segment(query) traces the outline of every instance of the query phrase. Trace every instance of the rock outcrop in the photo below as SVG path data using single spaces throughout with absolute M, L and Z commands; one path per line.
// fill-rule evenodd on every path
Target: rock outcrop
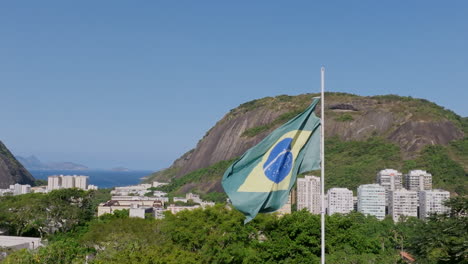
M 454 140 L 463 138 L 464 134 L 457 120 L 458 116 L 452 112 L 423 99 L 415 99 L 407 97 L 389 96 L 362 97 L 348 94 L 330 93 L 326 95 L 326 109 L 325 132 L 327 137 L 337 136 L 343 140 L 364 140 L 372 136 L 377 136 L 385 138 L 399 145 L 406 156 L 413 156 L 427 144 L 438 144 L 445 145 Z M 195 149 L 188 152 L 174 162 L 171 168 L 177 168 L 176 177 L 180 177 L 197 169 L 204 168 L 223 160 L 228 160 L 241 155 L 249 148 L 261 141 L 268 133 L 286 121 L 285 117 L 289 117 L 305 109 L 315 95 L 307 94 L 296 96 L 279 96 L 274 98 L 270 97 L 252 101 L 244 104 L 226 114 L 205 136 L 197 145 Z M 320 107 L 316 114 L 320 113 Z
M 33 176 L 20 164 L 12 154 L 0 140 L 0 188 L 8 188 L 12 184 L 18 183 L 23 184 L 32 184 L 35 180 Z

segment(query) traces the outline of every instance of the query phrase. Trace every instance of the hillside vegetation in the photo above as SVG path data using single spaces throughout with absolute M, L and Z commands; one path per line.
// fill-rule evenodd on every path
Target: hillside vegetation
M 128 217 L 128 210 L 117 211 L 114 215 L 106 214 L 98 218 L 89 219 L 81 223 L 75 222 L 74 229 L 45 235 L 48 240 L 47 245 L 36 250 L 19 250 L 11 253 L 2 263 L 12 264 L 42 263 L 47 264 L 70 263 L 85 263 L 105 264 L 120 263 L 131 264 L 178 263 L 318 263 L 320 259 L 320 216 L 311 214 L 305 210 L 286 215 L 280 218 L 273 214 L 261 214 L 244 226 L 243 221 L 244 217 L 240 212 L 222 204 L 202 210 L 183 211 L 175 215 L 168 213 L 162 221 L 150 217 L 143 219 Z M 468 256 L 466 249 L 466 242 L 468 238 L 468 224 L 465 215 L 468 208 L 467 198 L 458 197 L 449 201 L 451 209 L 448 215 L 431 216 L 426 222 L 415 218 L 409 218 L 406 222 L 394 223 L 390 217 L 380 221 L 373 217 L 365 216 L 356 212 L 346 215 L 335 214 L 326 218 L 327 237 L 326 242 L 326 259 L 328 264 L 354 264 L 358 263 L 379 264 L 404 263 L 399 255 L 400 251 L 409 251 L 418 263 L 435 263 L 439 264 L 466 263 Z M 75 210 L 76 204 L 63 208 L 66 212 Z M 75 219 L 67 214 L 61 214 L 62 219 Z
M 359 185 L 374 182 L 376 173 L 381 169 L 393 168 L 406 173 L 412 169 L 423 169 L 433 174 L 433 188 L 442 188 L 460 195 L 468 195 L 468 118 L 462 118 L 453 112 L 426 100 L 392 95 L 365 97 L 342 93 L 326 93 L 326 104 L 326 188 L 337 187 L 345 187 L 355 190 Z M 170 168 L 151 175 L 147 180 L 173 181 L 163 189 L 175 195 L 191 191 L 204 195 L 211 194 L 220 199 L 224 197 L 220 182 L 222 175 L 232 160 L 239 156 L 249 148 L 257 143 L 273 130 L 306 108 L 316 94 L 304 94 L 296 96 L 282 96 L 264 98 L 247 102 L 232 110 L 212 128 L 207 133 L 195 148 L 177 160 Z M 318 109 L 317 114 L 322 110 Z
M 374 137 L 364 141 L 343 141 L 335 137 L 326 140 L 326 189 L 334 187 L 345 187 L 355 191 L 359 185 L 373 183 L 378 171 L 385 168 L 391 168 L 399 170 L 405 173 L 413 169 L 422 169 L 433 173 L 433 187 L 444 189 L 459 195 L 468 195 L 468 175 L 462 164 L 452 159 L 449 154 L 457 152 L 456 157 L 468 159 L 467 151 L 468 139 L 452 142 L 451 146 L 428 146 L 421 151 L 421 155 L 414 159 L 404 160 L 398 146 L 378 137 Z M 219 183 L 224 172 L 233 160 L 217 163 L 207 168 L 197 170 L 180 178 L 176 178 L 168 185 L 160 189 L 174 195 L 180 195 L 190 191 L 200 194 L 206 198 L 216 198 L 215 201 L 221 201 L 226 197 Z M 320 171 L 313 171 L 307 174 L 319 175 Z M 212 184 L 217 184 L 214 189 Z

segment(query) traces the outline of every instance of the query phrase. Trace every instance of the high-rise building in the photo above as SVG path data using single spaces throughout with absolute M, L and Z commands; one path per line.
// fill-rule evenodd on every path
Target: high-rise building
M 443 204 L 444 202 L 450 198 L 450 193 L 447 191 L 439 189 L 432 190 L 423 190 L 418 193 L 419 197 L 419 218 L 424 219 L 431 214 L 441 214 L 446 213 L 451 209 Z
M 47 188 L 49 191 L 57 189 L 60 189 L 62 185 L 62 175 L 56 175 L 52 176 L 49 176 L 48 179 L 48 186 Z
M 297 210 L 301 210 L 305 208 L 313 214 L 321 214 L 320 183 L 320 177 L 312 176 L 304 176 L 306 177 L 297 179 Z
M 335 213 L 338 213 L 345 214 L 350 212 L 353 211 L 353 192 L 350 190 L 346 188 L 332 188 L 327 191 L 328 200 L 328 214 L 331 215 Z
M 83 190 L 87 190 L 88 188 L 88 181 L 89 177 L 88 176 L 84 176 L 80 175 L 81 176 L 74 176 L 75 183 L 74 184 L 75 187 Z
M 55 175 L 53 176 L 49 176 L 48 179 L 48 185 L 47 190 L 49 191 L 57 189 L 66 188 L 77 188 L 85 190 L 89 190 L 88 189 L 90 185 L 88 184 L 89 178 L 88 176 L 78 175 Z M 97 186 L 91 185 L 91 188 L 97 189 Z
M 402 188 L 402 173 L 397 171 L 398 170 L 390 169 L 385 169 L 378 172 L 376 178 L 376 182 L 380 185 L 384 187 L 386 191 L 386 204 L 388 207 L 389 203 L 389 198 L 390 200 L 389 193 L 391 191 L 398 190 Z
M 389 209 L 389 213 L 392 217 L 395 222 L 399 221 L 401 216 L 410 216 L 417 217 L 418 201 L 418 195 L 416 191 L 410 191 L 403 188 L 398 190 L 390 191 Z
M 75 186 L 75 177 L 70 175 L 67 175 L 62 177 L 62 187 L 65 188 L 74 188 Z
M 405 188 L 412 191 L 416 191 L 431 190 L 432 188 L 432 175 L 429 173 L 423 170 L 412 170 L 407 174 L 405 176 Z
M 385 218 L 385 210 L 386 192 L 385 188 L 377 184 L 367 184 L 365 185 L 361 185 L 358 187 L 357 194 L 358 194 L 357 199 L 358 199 L 357 206 L 358 211 L 366 215 L 370 215 L 374 216 L 378 219 L 381 220 Z

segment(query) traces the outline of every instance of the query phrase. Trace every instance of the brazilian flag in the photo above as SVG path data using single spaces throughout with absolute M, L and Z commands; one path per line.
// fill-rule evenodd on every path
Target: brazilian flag
M 234 207 L 240 211 L 246 216 L 245 223 L 249 222 L 260 212 L 273 212 L 279 209 L 287 202 L 289 193 L 295 182 L 297 174 L 320 168 L 320 129 L 321 123 L 319 118 L 315 116 L 314 111 L 319 99 L 315 99 L 305 111 L 275 130 L 258 144 L 247 151 L 225 171 L 222 181 L 222 186 L 229 197 Z

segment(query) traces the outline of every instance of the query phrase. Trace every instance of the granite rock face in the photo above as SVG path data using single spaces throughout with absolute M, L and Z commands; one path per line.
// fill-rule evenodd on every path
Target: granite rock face
M 33 176 L 24 168 L 22 164 L 18 162 L 12 154 L 0 140 L 0 188 L 7 188 L 11 185 L 16 183 L 23 184 L 32 184 L 35 180 Z
M 464 134 L 461 128 L 452 120 L 445 116 L 453 113 L 423 99 L 413 99 L 394 97 L 364 97 L 344 94 L 326 94 L 325 133 L 327 138 L 335 136 L 345 140 L 364 140 L 373 136 L 382 137 L 400 146 L 406 157 L 413 156 L 426 145 L 431 144 L 447 145 L 450 141 L 463 138 Z M 195 170 L 207 167 L 220 161 L 227 160 L 240 156 L 248 149 L 258 143 L 273 130 L 285 122 L 275 122 L 283 115 L 296 112 L 305 108 L 312 100 L 313 95 L 307 95 L 270 97 L 252 101 L 242 105 L 226 114 L 199 142 L 195 148 L 185 154 L 174 162 L 171 168 L 179 168 L 176 177 L 180 177 Z M 259 130 L 258 134 L 246 136 L 245 132 L 257 128 L 268 128 Z M 321 108 L 319 106 L 315 114 L 320 115 Z

